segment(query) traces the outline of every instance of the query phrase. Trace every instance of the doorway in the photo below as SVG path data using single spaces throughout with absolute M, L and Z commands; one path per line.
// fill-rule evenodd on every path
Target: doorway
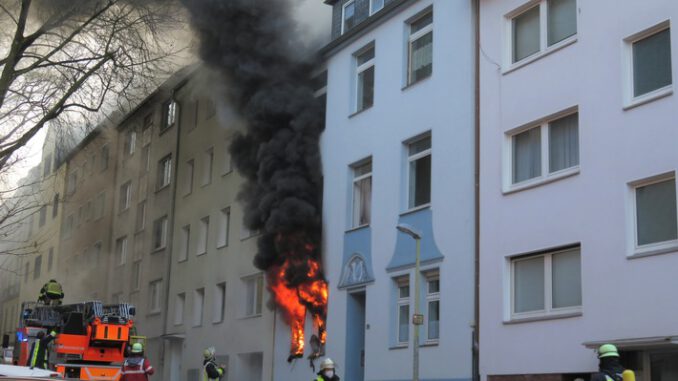
M 344 379 L 354 381 L 364 381 L 365 367 L 365 341 L 366 319 L 366 294 L 364 289 L 356 292 L 351 292 L 347 294 L 347 310 L 346 329 L 347 337 L 345 363 L 345 374 Z

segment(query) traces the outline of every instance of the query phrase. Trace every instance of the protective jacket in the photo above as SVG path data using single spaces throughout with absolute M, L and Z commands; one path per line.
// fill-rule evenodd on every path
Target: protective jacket
M 224 369 L 217 365 L 214 359 L 205 359 L 203 365 L 203 381 L 207 381 L 218 380 L 222 377 L 224 373 Z
M 340 379 L 336 374 L 330 379 L 326 378 L 322 373 L 322 372 L 323 371 L 319 372 L 317 378 L 313 381 L 339 381 Z
M 48 355 L 47 348 L 49 344 L 54 338 L 52 335 L 47 335 L 42 338 L 33 342 L 28 360 L 27 366 L 32 367 L 30 368 L 48 369 Z
M 58 282 L 54 281 L 50 281 L 43 286 L 41 290 L 41 295 L 47 295 L 51 299 L 59 299 L 65 297 L 63 292 L 62 287 Z
M 147 358 L 140 356 L 134 356 L 126 359 L 123 364 L 122 369 L 122 376 L 119 381 L 148 381 L 150 375 L 154 374 L 154 370 Z
M 625 370 L 618 360 L 620 359 L 616 357 L 602 358 L 599 367 L 600 371 L 592 376 L 591 381 L 623 381 L 622 374 Z

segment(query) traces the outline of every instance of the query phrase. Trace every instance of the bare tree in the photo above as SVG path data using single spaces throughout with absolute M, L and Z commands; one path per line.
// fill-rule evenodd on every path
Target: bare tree
M 172 42 L 176 36 L 173 32 L 183 27 L 181 8 L 171 0 L 3 0 L 0 4 L 0 170 L 13 162 L 11 158 L 48 123 L 66 129 L 76 125 L 95 124 L 91 119 L 100 116 L 99 110 L 127 110 L 152 89 L 169 73 L 175 70 L 174 59 L 180 48 Z

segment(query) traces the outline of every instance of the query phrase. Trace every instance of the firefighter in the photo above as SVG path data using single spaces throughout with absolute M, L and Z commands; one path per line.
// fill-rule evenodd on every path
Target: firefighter
M 594 374 L 590 381 L 622 381 L 623 377 L 622 375 L 625 370 L 621 364 L 619 354 L 616 346 L 609 344 L 605 344 L 600 346 L 598 350 L 599 366 L 599 372 Z
M 325 358 L 320 365 L 320 370 L 317 374 L 318 376 L 315 381 L 339 381 L 340 379 L 335 373 L 335 365 L 333 361 L 329 358 Z
M 39 331 L 37 335 L 37 340 L 33 342 L 29 354 L 27 367 L 28 366 L 31 368 L 48 369 L 48 353 L 47 348 L 50 342 L 56 337 L 56 333 L 53 331 L 46 335 L 43 331 Z
M 134 343 L 131 348 L 130 352 L 130 356 L 125 359 L 122 368 L 122 376 L 119 381 L 148 381 L 150 375 L 154 374 L 154 370 L 147 358 L 144 357 L 144 351 L 142 343 Z
M 46 305 L 61 305 L 64 295 L 61 284 L 52 279 L 44 285 L 40 291 L 40 295 L 38 301 Z
M 214 347 L 209 347 L 204 350 L 203 355 L 204 359 L 203 364 L 203 381 L 207 381 L 218 380 L 224 375 L 225 370 L 225 366 L 221 365 L 217 365 L 215 355 L 216 351 Z

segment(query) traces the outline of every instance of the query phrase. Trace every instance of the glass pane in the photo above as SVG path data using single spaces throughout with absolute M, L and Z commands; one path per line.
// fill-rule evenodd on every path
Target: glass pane
M 552 277 L 553 289 L 552 293 L 553 303 L 553 308 L 561 308 L 566 307 L 581 306 L 582 301 L 581 290 L 581 276 L 580 249 L 570 251 L 553 255 L 552 260 Z
M 410 162 L 410 198 L 409 207 L 411 208 L 430 203 L 431 175 L 431 155 L 426 156 Z
M 355 4 L 356 3 L 352 2 L 351 3 L 345 6 L 344 9 L 344 27 L 343 31 L 345 32 L 349 30 L 354 26 L 355 22 Z
M 541 129 L 537 127 L 527 131 L 518 134 L 513 137 L 513 183 L 518 183 L 536 177 L 541 176 Z
M 433 20 L 433 13 L 428 13 L 415 21 L 415 22 L 411 23 L 411 29 L 410 34 L 413 34 L 423 29 L 427 26 L 431 24 Z
M 639 96 L 671 84 L 672 83 L 671 60 L 670 29 L 666 29 L 633 44 L 633 63 L 634 85 L 634 96 Z
M 421 139 L 414 142 L 409 145 L 409 155 L 411 156 L 429 149 L 431 148 L 431 138 L 432 137 L 428 136 L 426 137 Z
M 678 380 L 678 352 L 671 352 L 669 353 L 655 353 L 651 354 L 651 381 L 671 381 Z
M 371 12 L 372 14 L 380 10 L 384 7 L 384 0 L 372 0 L 371 3 Z
M 255 294 L 255 283 L 254 278 L 246 281 L 246 316 L 250 316 L 254 314 Z
M 409 337 L 409 305 L 399 305 L 399 315 L 398 338 L 398 342 L 407 342 Z
M 549 123 L 549 171 L 552 173 L 564 169 L 579 165 L 578 128 L 578 114 L 574 114 Z
M 531 259 L 518 261 L 514 262 L 514 312 L 518 313 L 544 310 L 544 298 L 545 292 L 544 287 L 544 256 Z
M 557 43 L 577 33 L 577 17 L 576 0 L 550 0 L 548 3 L 548 44 L 549 46 Z
M 357 111 L 361 111 L 370 107 L 373 105 L 374 91 L 374 78 L 375 70 L 374 66 L 372 66 L 358 74 Z
M 539 6 L 536 6 L 513 19 L 513 62 L 517 62 L 539 51 L 540 49 L 540 23 L 539 19 L 540 13 Z
M 433 280 L 430 280 L 428 283 L 428 293 L 430 294 L 439 292 L 439 280 L 437 279 Z
M 375 57 L 375 52 L 374 48 L 371 48 L 358 55 L 356 61 L 357 59 L 357 66 L 360 66 L 364 64 Z
M 428 326 L 427 339 L 439 339 L 439 303 L 441 302 L 437 301 L 432 301 L 428 303 Z
M 409 296 L 409 285 L 401 285 L 403 286 L 399 286 L 399 297 L 402 298 L 408 298 Z
M 432 75 L 432 50 L 433 32 L 430 32 L 411 42 L 410 51 L 410 70 L 409 83 L 413 83 Z
M 369 224 L 370 220 L 371 202 L 371 192 L 372 180 L 370 176 L 354 183 L 354 208 L 353 212 L 354 220 L 354 227 Z
M 678 238 L 678 234 L 676 210 L 676 192 L 675 179 L 670 180 L 641 187 L 636 188 L 637 230 L 637 235 L 638 245 L 642 245 L 672 240 Z
M 358 177 L 365 174 L 370 173 L 372 170 L 372 162 L 370 161 L 362 165 L 354 167 L 354 177 Z

